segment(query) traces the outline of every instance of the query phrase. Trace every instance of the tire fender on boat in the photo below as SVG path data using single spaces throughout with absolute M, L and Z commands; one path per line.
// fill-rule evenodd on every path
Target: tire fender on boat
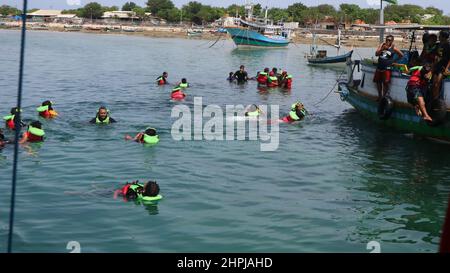
M 393 111 L 394 107 L 394 102 L 390 96 L 386 95 L 380 101 L 378 105 L 378 116 L 381 120 L 385 120 L 389 119 Z

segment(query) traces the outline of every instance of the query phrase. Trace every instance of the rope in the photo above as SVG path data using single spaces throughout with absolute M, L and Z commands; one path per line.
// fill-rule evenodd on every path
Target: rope
M 316 106 L 318 105 L 327 99 L 330 94 L 332 93 L 339 82 L 339 81 L 344 73 L 345 73 L 346 69 L 344 69 L 341 73 L 336 81 L 336 82 L 332 88 L 327 94 L 327 95 L 320 100 L 312 106 Z
M 214 46 L 222 37 L 222 33 L 221 33 L 214 43 L 210 46 L 208 47 L 210 48 Z
M 19 138 L 20 134 L 21 122 L 21 116 L 20 112 L 21 108 L 22 92 L 23 72 L 24 68 L 25 43 L 26 25 L 26 18 L 27 4 L 28 0 L 24 0 L 23 3 L 22 24 L 20 57 L 19 78 L 18 87 L 17 106 L 19 110 L 17 114 L 18 117 L 15 121 L 15 129 L 14 152 L 13 170 L 12 179 L 12 185 L 11 198 L 10 213 L 9 226 L 8 243 L 7 252 L 10 253 L 12 252 L 12 240 L 13 232 L 14 216 L 15 200 L 16 184 L 17 176 L 18 154 Z

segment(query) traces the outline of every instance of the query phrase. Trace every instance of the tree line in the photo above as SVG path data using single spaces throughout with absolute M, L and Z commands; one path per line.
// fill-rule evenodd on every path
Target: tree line
M 145 18 L 149 12 L 153 15 L 164 19 L 170 22 L 178 22 L 183 21 L 198 24 L 210 23 L 226 15 L 233 16 L 237 15 L 241 16 L 245 14 L 244 6 L 234 4 L 227 7 L 214 7 L 209 5 L 205 5 L 197 1 L 192 1 L 184 5 L 180 8 L 175 7 L 171 0 L 148 0 L 145 7 L 142 7 L 133 2 L 126 2 L 120 9 L 124 11 L 134 11 L 138 17 Z M 298 22 L 302 25 L 307 25 L 324 19 L 331 20 L 337 23 L 352 23 L 357 20 L 361 20 L 368 24 L 374 24 L 379 23 L 379 10 L 372 8 L 363 8 L 354 4 L 342 4 L 336 9 L 333 5 L 325 4 L 309 7 L 299 2 L 284 8 L 272 8 L 268 9 L 268 17 L 276 21 L 293 21 Z M 406 22 L 431 25 L 450 25 L 450 16 L 446 15 L 437 7 L 423 7 L 416 5 L 404 4 L 406 5 L 389 5 L 385 7 L 385 21 Z M 115 11 L 119 10 L 119 6 L 103 6 L 96 2 L 91 2 L 81 8 L 72 10 L 64 10 L 63 13 L 73 13 L 82 18 L 87 18 L 98 19 L 107 11 Z M 19 15 L 21 11 L 6 5 L 0 6 L 0 15 Z M 260 4 L 254 5 L 254 16 L 264 16 L 265 10 Z M 432 16 L 424 16 L 428 14 Z

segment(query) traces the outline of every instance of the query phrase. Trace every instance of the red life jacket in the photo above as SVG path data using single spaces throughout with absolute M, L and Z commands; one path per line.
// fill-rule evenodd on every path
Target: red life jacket
M 267 75 L 263 75 L 259 74 L 257 78 L 258 83 L 262 84 L 266 84 L 267 82 Z
M 39 142 L 43 141 L 43 137 L 34 135 L 27 131 L 27 132 L 24 133 L 25 137 L 26 135 L 28 139 L 28 142 Z
M 292 85 L 292 79 L 286 79 L 285 86 L 285 88 L 290 89 L 291 89 Z
M 126 196 L 127 193 L 129 188 L 130 188 L 131 184 L 128 184 L 124 186 L 121 190 L 121 192 L 123 196 Z
M 6 125 L 9 129 L 14 130 L 15 130 L 15 124 L 14 119 L 11 119 L 6 121 Z
M 278 85 L 278 81 L 271 81 L 273 82 L 268 82 L 267 85 L 269 87 L 277 87 Z
M 47 111 L 39 112 L 39 115 L 44 118 L 51 118 L 51 116 L 49 110 L 45 110 Z
M 412 72 L 410 79 L 408 82 L 408 86 L 418 86 L 423 87 L 427 85 L 427 81 L 421 77 L 421 71 L 422 70 L 418 69 Z

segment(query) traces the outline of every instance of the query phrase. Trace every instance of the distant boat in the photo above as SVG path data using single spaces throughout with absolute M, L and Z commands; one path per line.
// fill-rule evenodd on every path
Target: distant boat
M 245 7 L 247 13 L 246 20 L 236 17 L 234 20 L 235 26 L 228 27 L 224 27 L 238 47 L 287 47 L 290 41 L 292 30 L 291 28 L 284 27 L 284 25 L 274 25 L 272 21 L 267 19 L 267 8 L 265 18 L 253 18 L 253 4 L 247 3 Z
M 341 64 L 346 65 L 347 59 L 352 57 L 353 50 L 350 51 L 344 54 L 338 54 L 341 47 L 341 31 L 342 30 L 338 29 L 338 34 L 337 43 L 333 46 L 337 48 L 337 56 L 327 56 L 327 50 L 317 50 L 317 46 L 316 41 L 317 37 L 315 33 L 313 35 L 313 43 L 311 46 L 310 54 L 306 56 L 309 63 L 314 65 L 321 64 L 325 65 L 328 64 Z M 327 41 L 323 40 L 327 43 Z
M 203 31 L 200 29 L 188 29 L 187 32 L 187 36 L 190 37 L 198 37 L 203 35 Z
M 64 26 L 64 30 L 67 31 L 79 31 L 83 28 L 82 27 L 81 25 L 71 25 L 67 24 L 65 25 Z

